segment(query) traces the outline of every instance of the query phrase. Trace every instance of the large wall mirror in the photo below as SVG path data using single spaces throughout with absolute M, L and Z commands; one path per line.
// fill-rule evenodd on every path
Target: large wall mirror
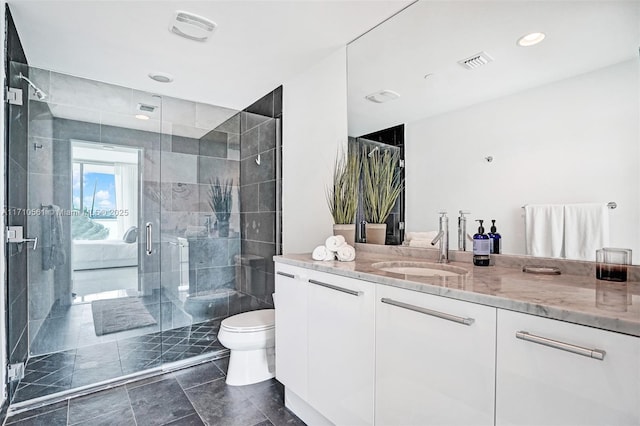
M 630 248 L 634 251 L 633 263 L 640 265 L 640 1 L 418 1 L 348 45 L 348 102 L 349 136 L 356 137 L 401 124 L 405 125 L 406 189 L 406 231 L 430 231 L 438 228 L 438 210 L 449 211 L 452 241 L 459 209 L 470 211 L 467 233 L 474 234 L 477 224 L 471 220 L 484 219 L 486 226 L 493 218 L 503 238 L 502 253 L 525 255 L 533 233 L 525 233 L 525 206 L 615 203 L 616 209 L 608 209 L 608 246 Z M 545 39 L 535 45 L 535 35 L 518 43 L 522 37 L 539 31 Z M 579 237 L 587 244 L 594 229 L 585 228 Z M 585 260 L 593 260 L 590 249 Z

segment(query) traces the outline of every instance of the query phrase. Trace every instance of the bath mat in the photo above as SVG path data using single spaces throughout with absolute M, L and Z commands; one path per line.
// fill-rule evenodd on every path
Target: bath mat
M 157 324 L 157 322 L 152 316 L 139 298 L 135 297 L 125 298 L 109 299 L 92 301 L 92 309 L 95 332 L 97 336 Z

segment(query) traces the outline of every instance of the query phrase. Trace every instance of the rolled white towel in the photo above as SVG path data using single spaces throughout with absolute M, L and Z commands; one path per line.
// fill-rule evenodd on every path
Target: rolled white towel
M 327 261 L 332 261 L 336 259 L 336 252 L 332 251 L 327 249 L 327 252 L 325 258 L 322 260 Z
M 318 246 L 313 250 L 312 255 L 312 259 L 315 260 L 321 261 L 325 259 L 326 256 L 327 258 L 327 253 L 329 252 L 324 245 L 320 245 L 322 246 Z
M 339 247 L 336 253 L 339 261 L 348 262 L 353 261 L 355 260 L 356 254 L 354 247 L 351 246 L 345 243 L 345 244 Z
M 322 245 L 315 248 L 312 253 L 312 259 L 320 261 L 326 261 L 335 260 L 335 252 L 332 251 L 327 249 L 324 245 Z
M 326 248 L 331 251 L 335 252 L 339 249 L 338 248 L 345 244 L 346 244 L 345 239 L 342 235 L 339 235 L 335 236 L 331 236 L 326 239 L 325 244 Z
M 405 241 L 422 240 L 426 240 L 431 241 L 437 236 L 438 232 L 439 231 L 424 231 L 420 232 L 406 232 L 405 237 Z

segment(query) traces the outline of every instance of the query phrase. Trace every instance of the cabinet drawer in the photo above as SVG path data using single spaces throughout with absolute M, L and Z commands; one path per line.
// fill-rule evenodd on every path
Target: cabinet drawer
M 496 425 L 552 424 L 575 425 L 603 424 L 620 425 L 640 425 L 640 338 L 545 318 L 498 309 Z
M 383 425 L 492 425 L 494 420 L 495 347 L 495 331 L 496 309 L 489 307 L 432 295 L 380 285 L 376 291 L 376 424 Z

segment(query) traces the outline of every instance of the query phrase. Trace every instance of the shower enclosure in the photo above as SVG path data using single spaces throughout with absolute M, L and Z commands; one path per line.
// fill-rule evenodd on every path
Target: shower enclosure
M 273 307 L 273 269 L 271 257 L 280 252 L 280 143 L 281 89 L 277 89 L 243 111 L 178 99 L 35 68 L 14 61 L 9 64 L 9 86 L 22 90 L 22 105 L 11 105 L 8 127 L 8 187 L 7 224 L 23 234 L 7 244 L 10 361 L 17 376 L 11 386 L 13 406 L 24 406 L 48 397 L 108 384 L 129 375 L 170 368 L 180 362 L 192 362 L 227 354 L 216 338 L 221 319 L 244 311 Z

